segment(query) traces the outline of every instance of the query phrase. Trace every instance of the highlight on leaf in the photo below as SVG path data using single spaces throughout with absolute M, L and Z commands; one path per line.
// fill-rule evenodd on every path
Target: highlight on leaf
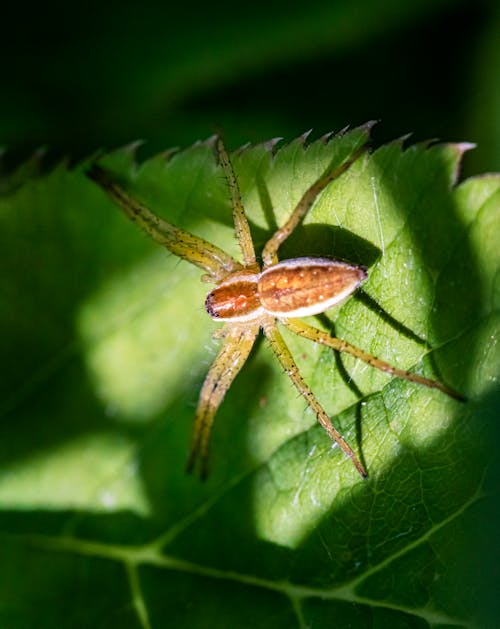
M 301 223 L 325 189 L 343 175 L 367 150 L 371 123 L 351 132 L 353 141 L 347 149 L 336 156 L 317 180 L 307 187 L 286 221 L 267 241 L 262 250 L 262 265 L 258 263 L 249 223 L 244 208 L 237 178 L 228 153 L 220 137 L 215 138 L 216 155 L 227 183 L 232 207 L 234 227 L 242 258 L 242 263 L 209 242 L 171 224 L 157 216 L 142 203 L 127 193 L 104 168 L 94 163 L 87 174 L 106 192 L 128 217 L 157 242 L 174 254 L 205 271 L 203 278 L 216 284 L 205 300 L 206 313 L 215 320 L 225 322 L 218 336 L 223 339 L 221 350 L 209 370 L 201 390 L 195 417 L 191 449 L 188 461 L 188 472 L 194 468 L 199 457 L 202 478 L 207 476 L 210 435 L 216 413 L 233 381 L 245 363 L 261 330 L 285 373 L 313 411 L 319 423 L 330 437 L 350 459 L 361 476 L 366 478 L 367 472 L 359 457 L 332 423 L 328 415 L 303 377 L 279 330 L 278 324 L 300 336 L 338 351 L 347 353 L 375 368 L 402 379 L 436 389 L 458 400 L 465 398 L 443 383 L 394 366 L 351 344 L 296 319 L 303 316 L 319 314 L 349 298 L 367 278 L 365 267 L 333 259 L 307 256 L 279 261 L 279 249 Z

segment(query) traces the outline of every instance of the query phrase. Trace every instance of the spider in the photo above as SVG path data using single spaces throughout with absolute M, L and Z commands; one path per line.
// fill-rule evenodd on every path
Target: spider
M 203 269 L 206 274 L 200 279 L 216 284 L 205 300 L 206 311 L 211 318 L 225 323 L 216 333 L 216 337 L 223 339 L 221 348 L 209 370 L 201 389 L 196 412 L 187 469 L 192 472 L 199 458 L 202 479 L 207 476 L 210 433 L 216 413 L 228 389 L 248 358 L 261 329 L 284 371 L 314 412 L 320 424 L 332 439 L 350 459 L 363 478 L 367 476 L 366 469 L 351 447 L 336 428 L 302 376 L 278 328 L 277 322 L 300 336 L 338 351 L 347 353 L 388 374 L 439 390 L 456 399 L 463 399 L 460 395 L 442 383 L 393 366 L 347 342 L 300 321 L 297 317 L 319 314 L 348 298 L 368 276 L 364 267 L 329 258 L 307 257 L 278 261 L 278 249 L 301 222 L 325 187 L 343 173 L 368 149 L 366 143 L 356 150 L 339 165 L 328 167 L 321 177 L 307 189 L 284 225 L 275 231 L 262 249 L 261 265 L 257 259 L 237 180 L 227 151 L 220 137 L 215 137 L 215 147 L 219 162 L 229 187 L 235 231 L 242 256 L 242 263 L 211 243 L 167 222 L 153 213 L 119 186 L 108 172 L 95 163 L 87 173 L 118 205 L 131 220 L 172 253 Z

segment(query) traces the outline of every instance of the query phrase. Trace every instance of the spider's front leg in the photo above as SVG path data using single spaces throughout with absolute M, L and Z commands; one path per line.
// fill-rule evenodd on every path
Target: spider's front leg
M 367 473 L 364 467 L 352 449 L 341 434 L 336 430 L 326 412 L 318 401 L 310 388 L 303 379 L 295 362 L 289 350 L 277 328 L 274 322 L 263 325 L 264 332 L 272 348 L 283 368 L 299 392 L 305 399 L 316 415 L 318 421 L 331 438 L 352 461 L 354 465 L 362 477 L 366 479 Z
M 121 209 L 128 218 L 136 224 L 157 242 L 174 254 L 206 271 L 209 281 L 219 281 L 225 278 L 229 273 L 240 269 L 241 265 L 228 254 L 213 244 L 178 227 L 169 223 L 152 212 L 139 201 L 126 192 L 122 187 L 115 182 L 112 175 L 106 170 L 97 164 L 93 164 L 87 172 L 87 176 L 98 184 Z
M 277 230 L 264 246 L 262 253 L 263 267 L 268 268 L 278 262 L 278 250 L 281 245 L 292 233 L 304 218 L 311 208 L 319 194 L 333 181 L 349 169 L 352 165 L 367 149 L 367 145 L 363 144 L 339 165 L 334 167 L 328 167 L 322 176 L 307 189 L 298 203 L 291 215 L 283 226 Z
M 216 137 L 216 149 L 219 161 L 223 170 L 230 193 L 232 210 L 236 236 L 242 252 L 244 265 L 247 268 L 256 266 L 256 259 L 254 246 L 251 235 L 250 228 L 245 212 L 241 198 L 241 194 L 236 176 L 228 153 L 220 136 Z
M 259 331 L 259 324 L 242 325 L 234 324 L 227 324 L 218 335 L 224 337 L 222 347 L 210 368 L 201 390 L 193 430 L 193 434 L 187 468 L 188 473 L 193 470 L 198 457 L 200 457 L 202 478 L 206 478 L 208 471 L 208 459 L 210 434 L 215 415 L 228 389 L 246 361 L 252 348 Z

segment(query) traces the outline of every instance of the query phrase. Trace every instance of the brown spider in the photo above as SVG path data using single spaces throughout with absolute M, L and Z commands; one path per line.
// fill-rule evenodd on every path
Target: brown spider
M 351 460 L 362 477 L 368 476 L 366 470 L 350 446 L 332 424 L 328 416 L 303 378 L 277 327 L 277 321 L 296 334 L 339 351 L 348 353 L 376 368 L 392 375 L 439 390 L 457 399 L 462 399 L 460 395 L 440 382 L 394 367 L 357 347 L 296 319 L 298 317 L 321 313 L 350 296 L 367 277 L 366 268 L 327 258 L 303 257 L 278 262 L 278 249 L 300 223 L 327 185 L 347 170 L 366 149 L 366 145 L 361 146 L 338 166 L 328 167 L 322 176 L 306 190 L 285 224 L 274 233 L 262 250 L 262 266 L 257 261 L 248 221 L 243 206 L 237 180 L 228 154 L 221 139 L 217 137 L 215 142 L 217 154 L 230 190 L 235 231 L 243 259 L 242 264 L 211 243 L 163 220 L 125 192 L 102 167 L 94 164 L 88 172 L 89 177 L 99 184 L 127 215 L 154 239 L 174 254 L 203 269 L 207 273 L 201 279 L 216 285 L 204 301 L 207 312 L 214 320 L 226 322 L 216 335 L 223 340 L 221 349 L 209 370 L 201 390 L 195 418 L 191 448 L 187 468 L 191 471 L 200 455 L 202 478 L 207 474 L 209 439 L 214 417 L 227 391 L 247 359 L 261 328 L 285 372 L 313 410 L 320 424 Z

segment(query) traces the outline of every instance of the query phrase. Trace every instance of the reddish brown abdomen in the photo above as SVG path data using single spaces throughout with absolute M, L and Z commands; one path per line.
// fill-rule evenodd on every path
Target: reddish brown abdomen
M 347 298 L 360 284 L 367 276 L 365 268 L 334 260 L 319 258 L 299 258 L 280 262 L 264 271 L 261 275 L 258 283 L 258 292 L 262 306 L 268 313 L 277 316 L 294 317 L 311 315 L 323 312 Z

